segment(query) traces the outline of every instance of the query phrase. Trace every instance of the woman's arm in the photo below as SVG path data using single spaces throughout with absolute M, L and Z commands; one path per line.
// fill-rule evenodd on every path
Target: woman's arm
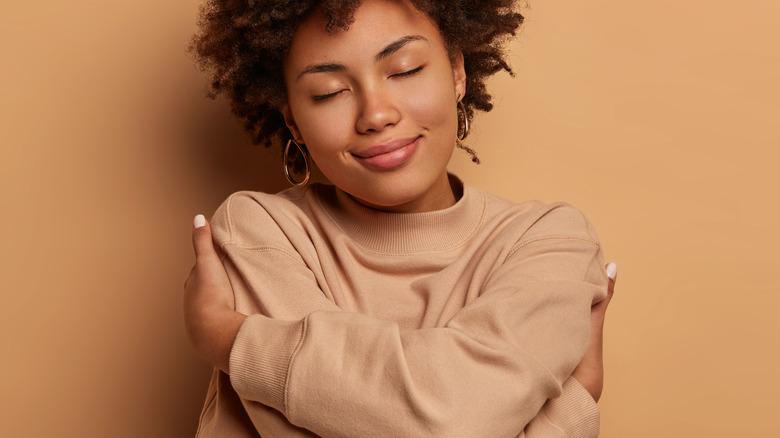
M 603 386 L 603 332 L 606 309 L 613 296 L 618 266 L 614 263 L 609 263 L 604 267 L 608 278 L 608 291 L 607 298 L 591 307 L 591 328 L 588 349 L 570 378 L 563 386 L 562 396 L 547 401 L 538 414 L 526 427 L 523 438 L 535 438 L 597 436 L 599 430 L 598 415 L 588 415 L 588 404 L 583 405 L 579 401 L 583 392 L 587 392 L 596 403 L 600 398 Z
M 192 236 L 196 260 L 188 278 L 185 282 L 184 313 L 185 330 L 197 354 L 208 363 L 229 374 L 229 361 L 230 353 L 237 334 L 247 316 L 234 310 L 234 297 L 229 278 L 213 244 L 211 228 L 203 215 L 195 216 Z
M 608 278 L 608 292 L 606 298 L 592 306 L 591 311 L 591 322 L 589 343 L 588 348 L 583 358 L 573 372 L 572 376 L 580 382 L 584 388 L 588 391 L 595 401 L 599 401 L 603 388 L 603 380 L 604 376 L 603 363 L 603 333 L 606 311 L 609 304 L 613 296 L 617 273 L 617 265 L 614 263 L 610 263 L 605 266 L 605 271 Z
M 462 429 L 465 424 L 483 425 L 490 420 L 491 414 L 516 420 L 518 424 L 508 419 L 502 423 L 512 429 L 531 420 L 545 399 L 555 395 L 571 368 L 552 370 L 558 376 L 550 376 L 551 369 L 537 361 L 550 362 L 549 352 L 540 351 L 535 354 L 513 345 L 511 341 L 518 334 L 504 327 L 496 327 L 507 323 L 522 330 L 533 329 L 533 324 L 516 324 L 517 315 L 479 315 L 485 311 L 502 313 L 501 306 L 490 306 L 490 301 L 498 300 L 504 309 L 529 308 L 528 304 L 515 307 L 512 302 L 513 290 L 507 290 L 507 284 L 501 284 L 500 276 L 494 288 L 499 290 L 488 300 L 480 299 L 481 307 L 454 318 L 452 324 L 444 329 L 433 329 L 400 333 L 393 324 L 376 321 L 363 315 L 327 312 L 316 312 L 302 321 L 274 321 L 259 315 L 252 316 L 252 324 L 244 324 L 242 331 L 247 333 L 239 343 L 249 356 L 260 355 L 252 360 L 240 359 L 241 374 L 250 373 L 241 383 L 251 383 L 243 395 L 270 404 L 290 417 L 290 399 L 264 400 L 262 398 L 274 398 L 273 392 L 282 392 L 276 388 L 265 388 L 255 391 L 254 385 L 278 385 L 278 382 L 254 381 L 253 374 L 262 375 L 264 368 L 278 366 L 264 357 L 270 345 L 291 344 L 298 348 L 298 343 L 305 344 L 295 352 L 300 356 L 315 354 L 315 360 L 296 358 L 295 366 L 290 365 L 291 358 L 283 357 L 282 362 L 288 365 L 282 369 L 296 369 L 300 373 L 325 371 L 323 377 L 334 370 L 330 362 L 335 358 L 348 358 L 329 378 L 338 380 L 345 374 L 354 373 L 353 377 L 363 382 L 354 385 L 363 392 L 330 387 L 330 381 L 323 380 L 320 386 L 314 385 L 312 395 L 307 388 L 286 388 L 290 376 L 284 376 L 284 392 L 293 392 L 293 405 L 315 407 L 319 405 L 311 399 L 323 398 L 322 403 L 342 397 L 343 403 L 327 407 L 346 410 L 342 415 L 333 415 L 333 421 L 340 423 L 354 411 L 355 405 L 370 412 L 370 401 L 382 402 L 376 411 L 384 417 L 385 413 L 392 417 L 392 412 L 384 412 L 383 408 L 409 407 L 421 411 L 403 413 L 410 418 L 416 419 L 418 428 L 446 427 L 448 422 L 433 417 L 440 414 L 446 419 L 448 415 L 457 415 L 457 433 L 467 433 L 468 429 Z M 187 301 L 200 302 L 198 306 L 185 306 L 189 326 L 198 325 L 200 320 L 220 327 L 215 336 L 209 336 L 212 330 L 187 330 L 194 336 L 205 335 L 211 340 L 193 339 L 196 349 L 207 359 L 222 356 L 213 362 L 227 369 L 226 346 L 234 334 L 239 332 L 239 324 L 232 324 L 245 317 L 238 315 L 228 316 L 223 310 L 215 311 L 220 306 L 224 306 L 231 295 L 228 282 L 200 280 L 202 266 L 199 261 L 188 284 Z M 199 260 L 205 247 L 211 247 L 207 226 L 194 232 Z M 326 353 L 317 365 L 317 354 L 323 353 L 317 345 L 334 339 L 345 340 L 341 345 L 331 345 L 330 354 Z M 501 414 L 504 404 L 494 407 L 497 401 L 509 393 L 518 405 Z M 498 374 L 479 386 L 498 384 L 493 395 L 483 387 L 470 387 L 484 378 L 484 373 Z M 223 325 L 207 322 L 220 318 L 201 314 L 201 308 L 218 315 L 225 316 L 227 322 Z M 384 386 L 389 390 L 397 389 L 396 394 L 374 394 L 370 389 Z M 526 317 L 538 320 L 542 307 Z M 382 375 L 365 374 L 372 369 L 382 369 Z M 578 242 L 567 242 L 587 251 L 587 246 L 577 245 Z M 526 333 L 522 337 L 539 338 L 534 333 Z M 523 412 L 524 420 L 514 415 L 518 410 Z M 306 428 L 307 423 L 306 413 L 300 419 Z M 398 382 L 384 382 L 387 377 L 396 378 Z M 480 322 L 486 323 L 488 327 L 472 327 Z M 204 276 L 217 270 L 203 269 Z M 212 285 L 207 292 L 202 291 L 208 283 Z M 316 341 L 325 332 L 327 339 Z M 309 394 L 304 400 L 298 400 L 302 394 Z M 321 433 L 335 432 L 327 427 Z M 555 326 L 565 326 L 568 322 L 562 321 Z M 369 422 L 370 427 L 378 427 L 377 423 Z M 513 385 L 518 394 L 511 394 Z M 200 239 L 204 240 L 204 246 L 199 246 Z M 470 416 L 475 417 L 473 421 L 467 421 Z M 478 408 L 472 409 L 471 404 L 476 404 Z M 215 258 L 205 258 L 213 263 Z M 334 331 L 341 334 L 332 337 Z M 293 385 L 299 379 L 291 379 Z M 502 425 L 490 425 L 501 429 Z M 485 426 L 474 431 L 479 433 Z M 566 310 L 566 306 L 555 308 Z M 565 298 L 565 293 L 557 298 Z

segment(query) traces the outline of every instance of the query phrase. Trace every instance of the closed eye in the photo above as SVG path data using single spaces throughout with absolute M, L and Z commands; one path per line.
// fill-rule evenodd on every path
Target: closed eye
M 418 67 L 404 72 L 391 75 L 391 77 L 406 77 L 411 76 L 419 72 L 423 69 L 424 66 L 420 66 Z
M 330 93 L 321 95 L 317 95 L 313 96 L 313 100 L 316 102 L 322 101 L 328 99 L 337 95 L 343 91 L 344 90 L 340 90 Z

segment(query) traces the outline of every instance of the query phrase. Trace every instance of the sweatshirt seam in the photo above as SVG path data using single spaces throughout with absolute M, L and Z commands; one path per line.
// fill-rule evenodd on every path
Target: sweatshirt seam
M 307 266 L 304 262 L 298 258 L 300 254 L 281 248 L 273 246 L 267 246 L 263 245 L 259 246 L 244 246 L 237 244 L 233 242 L 224 242 L 220 245 L 224 248 L 229 246 L 237 248 L 245 251 L 254 252 L 271 252 L 273 251 L 278 252 L 290 258 L 302 266 Z
M 294 349 L 290 357 L 286 372 L 284 384 L 284 393 L 283 408 L 285 413 L 285 416 L 292 420 L 292 414 L 290 406 L 290 381 L 293 365 L 298 354 L 302 347 L 304 339 L 305 339 L 308 327 L 308 321 L 309 317 L 308 316 L 303 319 L 301 333 Z
M 235 242 L 235 229 L 232 218 L 232 203 L 234 198 L 243 194 L 250 194 L 250 196 L 259 193 L 266 194 L 262 192 L 241 191 L 232 194 L 227 198 L 225 206 L 225 213 L 227 225 L 229 239 L 222 244 L 231 244 L 243 249 L 244 247 Z M 309 190 L 311 186 L 306 186 L 301 192 L 300 196 L 296 197 L 283 197 L 276 195 L 271 195 L 290 201 L 302 199 Z M 268 213 L 267 207 L 260 202 L 258 202 L 264 210 Z M 257 202 L 256 198 L 254 202 Z
M 555 235 L 543 236 L 522 241 L 514 245 L 510 250 L 505 260 L 505 262 L 515 255 L 519 250 L 532 243 L 545 240 L 576 240 L 588 243 L 594 246 L 597 251 L 601 251 L 601 247 L 600 242 L 577 235 L 567 235 L 561 234 L 559 235 Z M 602 280 L 608 280 L 605 269 L 600 269 Z
M 600 244 L 592 239 L 576 235 L 556 234 L 558 235 L 550 235 L 533 238 L 521 241 L 515 244 L 510 250 L 506 258 L 507 261 L 519 251 L 519 250 L 532 243 L 547 240 L 577 240 L 589 243 L 598 249 L 600 249 Z
M 224 243 L 234 242 L 234 235 L 233 222 L 231 217 L 232 203 L 233 199 L 236 194 L 233 194 L 228 197 L 225 212 L 226 219 L 228 231 L 229 241 Z
M 226 246 L 231 246 L 248 251 L 277 251 L 287 256 L 303 266 L 307 265 L 297 257 L 302 257 L 299 253 L 290 251 L 279 247 L 265 245 L 249 246 L 241 245 L 235 241 L 234 231 L 234 227 L 231 214 L 232 208 L 232 201 L 235 196 L 242 192 L 232 194 L 228 197 L 225 211 L 229 240 L 219 243 L 224 252 Z M 306 190 L 302 190 L 303 194 L 308 190 L 308 186 Z

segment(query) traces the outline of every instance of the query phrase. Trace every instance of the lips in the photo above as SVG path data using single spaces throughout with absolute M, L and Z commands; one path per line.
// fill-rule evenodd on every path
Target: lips
M 352 153 L 356 160 L 367 167 L 382 170 L 388 170 L 403 165 L 411 159 L 419 144 L 419 136 L 410 138 L 398 139 L 357 152 Z

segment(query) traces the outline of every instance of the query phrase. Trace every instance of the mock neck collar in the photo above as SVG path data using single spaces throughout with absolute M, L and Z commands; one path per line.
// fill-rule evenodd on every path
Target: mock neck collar
M 463 244 L 479 227 L 485 212 L 485 197 L 483 192 L 464 185 L 460 179 L 450 173 L 450 179 L 456 195 L 462 190 L 462 195 L 455 204 L 445 209 L 419 213 L 395 213 L 376 210 L 360 204 L 343 191 L 333 186 L 315 186 L 317 201 L 330 218 L 357 244 L 372 251 L 390 254 L 407 254 L 445 250 Z

